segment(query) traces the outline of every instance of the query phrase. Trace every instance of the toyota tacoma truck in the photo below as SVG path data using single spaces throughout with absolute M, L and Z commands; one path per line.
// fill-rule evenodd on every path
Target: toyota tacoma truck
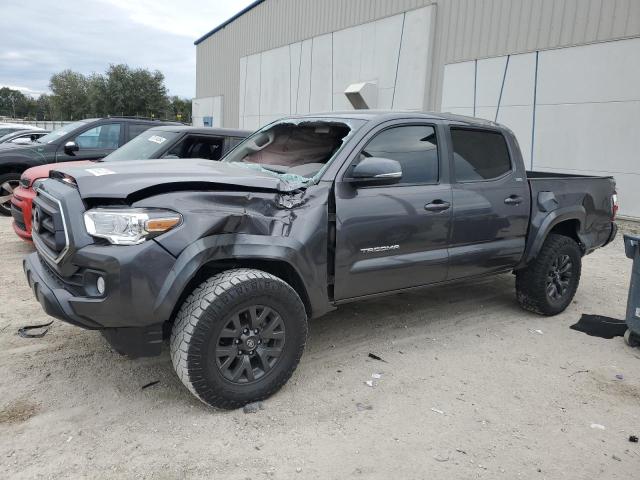
M 445 114 L 352 111 L 285 118 L 260 129 L 237 146 L 220 163 L 202 160 L 125 162 L 86 167 L 60 166 L 37 189 L 32 234 L 37 251 L 25 257 L 24 267 L 29 284 L 47 314 L 83 328 L 100 330 L 118 352 L 133 356 L 160 354 L 163 340 L 169 339 L 171 360 L 180 379 L 193 394 L 208 405 L 230 409 L 270 396 L 290 378 L 304 351 L 308 321 L 349 302 L 462 280 L 509 272 L 515 273 L 516 299 L 524 309 L 544 315 L 559 314 L 569 305 L 579 284 L 582 257 L 613 241 L 617 203 L 613 178 L 527 172 L 514 133 L 497 123 Z

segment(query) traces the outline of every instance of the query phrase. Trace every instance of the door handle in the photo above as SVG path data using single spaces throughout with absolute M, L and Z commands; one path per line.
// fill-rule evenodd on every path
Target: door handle
M 433 212 L 438 212 L 446 210 L 450 208 L 450 203 L 439 199 L 435 200 L 430 203 L 428 203 L 424 206 L 425 210 Z
M 521 196 L 516 195 L 512 195 L 504 199 L 504 203 L 508 205 L 519 205 L 522 201 L 523 200 Z

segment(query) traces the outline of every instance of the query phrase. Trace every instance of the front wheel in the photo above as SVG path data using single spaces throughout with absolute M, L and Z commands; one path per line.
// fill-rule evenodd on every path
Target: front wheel
M 571 238 L 556 234 L 550 234 L 545 241 L 536 259 L 527 267 L 516 272 L 516 292 L 518 301 L 522 308 L 543 315 L 555 315 L 564 311 L 571 302 L 578 288 L 581 272 L 581 252 L 577 243 Z
M 303 353 L 307 332 L 307 318 L 304 306 L 296 291 L 281 279 L 259 270 L 247 269 L 234 269 L 217 274 L 197 287 L 183 304 L 173 327 L 170 341 L 172 362 L 180 379 L 193 394 L 206 404 L 221 408 L 234 408 L 269 397 L 283 386 L 293 373 Z
M 19 186 L 20 174 L 18 173 L 9 173 L 0 175 L 0 215 L 7 216 L 11 216 L 11 199 L 15 188 Z

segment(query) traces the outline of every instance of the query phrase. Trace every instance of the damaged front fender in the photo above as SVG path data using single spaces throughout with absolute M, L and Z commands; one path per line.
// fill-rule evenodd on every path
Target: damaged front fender
M 178 301 L 182 291 L 202 268 L 214 262 L 232 265 L 236 262 L 245 265 L 262 262 L 284 262 L 297 272 L 303 284 L 314 314 L 330 310 L 327 294 L 327 272 L 328 200 L 330 185 L 319 184 L 289 193 L 275 192 L 204 191 L 170 192 L 136 202 L 133 207 L 167 208 L 179 212 L 183 217 L 183 223 L 173 230 L 154 239 L 178 260 L 166 282 L 158 301 L 158 307 Z

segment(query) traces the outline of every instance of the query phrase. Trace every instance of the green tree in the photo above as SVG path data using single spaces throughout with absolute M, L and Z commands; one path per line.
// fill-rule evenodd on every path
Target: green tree
M 159 71 L 152 71 L 140 68 L 135 69 L 123 64 L 111 64 L 104 74 L 94 73 L 88 76 L 68 70 L 56 74 L 51 77 L 50 86 L 52 94 L 40 103 L 34 102 L 32 106 L 33 115 L 65 120 L 72 120 L 94 116 L 99 117 L 112 115 L 137 116 L 173 120 L 179 119 L 188 123 L 191 118 L 191 100 L 177 97 L 168 97 L 163 74 Z
M 171 96 L 170 99 L 170 117 L 167 119 L 182 121 L 180 122 L 191 123 L 192 107 L 192 99 L 187 99 L 181 98 L 177 96 Z
M 0 90 L 0 115 L 13 117 L 14 118 L 21 118 L 28 117 L 35 109 L 34 101 L 19 91 L 6 87 L 2 87 Z
M 86 77 L 80 73 L 74 72 L 70 70 L 65 70 L 61 72 L 53 75 L 50 80 L 50 89 L 52 92 L 51 100 L 55 110 L 61 119 L 70 120 L 75 120 L 83 118 L 89 110 L 88 87 L 88 82 Z
M 35 111 L 34 115 L 35 119 L 40 120 L 54 120 L 54 112 L 52 103 L 50 95 L 45 94 L 41 94 L 39 98 L 35 102 Z

